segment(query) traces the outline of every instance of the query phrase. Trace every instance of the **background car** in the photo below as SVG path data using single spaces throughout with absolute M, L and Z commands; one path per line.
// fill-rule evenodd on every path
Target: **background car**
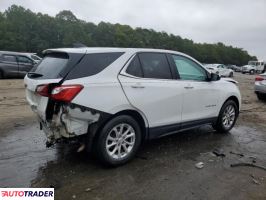
M 212 72 L 218 74 L 222 77 L 233 77 L 234 73 L 232 69 L 228 69 L 225 65 L 221 64 L 209 64 L 205 65 L 206 68 Z
M 5 51 L 0 51 L 0 79 L 3 78 L 23 78 L 37 63 L 38 62 L 31 58 L 30 54 L 26 53 L 13 52 Z
M 266 73 L 262 74 L 261 74 L 257 76 L 256 75 L 255 82 L 255 93 L 256 93 L 259 100 L 266 100 Z

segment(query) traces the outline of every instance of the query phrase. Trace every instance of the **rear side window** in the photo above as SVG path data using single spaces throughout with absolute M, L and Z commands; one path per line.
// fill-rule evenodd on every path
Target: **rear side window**
M 9 62 L 16 62 L 16 57 L 12 55 L 3 55 L 3 60 Z
M 74 67 L 70 72 L 67 77 L 67 79 L 73 79 L 91 76 L 96 74 L 102 71 L 103 70 L 120 57 L 123 53 L 124 52 L 114 52 L 110 53 L 98 53 L 88 54 L 84 56 L 84 57 L 77 66 Z
M 166 55 L 162 53 L 139 53 L 139 57 L 143 72 L 144 78 L 148 78 L 165 79 L 172 79 L 172 75 L 170 69 L 170 68 Z
M 43 75 L 38 79 L 54 79 L 59 78 L 61 77 L 60 72 L 64 69 L 68 62 L 69 57 L 68 56 L 67 54 L 63 53 L 52 53 L 54 54 L 49 54 L 44 57 L 38 64 L 37 66 L 33 67 L 32 72 Z

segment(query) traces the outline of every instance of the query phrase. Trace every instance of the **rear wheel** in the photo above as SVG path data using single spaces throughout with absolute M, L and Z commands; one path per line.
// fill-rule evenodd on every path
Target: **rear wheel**
M 230 131 L 233 127 L 235 124 L 236 120 L 238 116 L 238 108 L 236 104 L 233 100 L 229 100 L 225 102 L 220 111 L 217 122 L 213 126 L 213 128 L 219 132 L 225 133 Z
M 250 70 L 250 74 L 254 74 L 256 72 L 254 70 Z
M 127 162 L 132 159 L 135 155 L 141 143 L 141 131 L 140 127 L 134 118 L 130 116 L 125 115 L 121 115 L 114 118 L 109 121 L 103 128 L 100 132 L 96 142 L 96 152 L 100 161 L 104 164 L 110 166 L 116 166 L 121 165 Z

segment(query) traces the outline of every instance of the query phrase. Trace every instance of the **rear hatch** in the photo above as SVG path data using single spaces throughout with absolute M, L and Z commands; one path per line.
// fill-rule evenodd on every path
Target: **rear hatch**
M 48 104 L 49 98 L 44 96 L 39 95 L 36 91 L 38 87 L 42 85 L 51 84 L 61 84 L 66 76 L 69 72 L 82 58 L 85 53 L 70 53 L 48 50 L 45 54 L 44 58 L 27 74 L 24 80 L 25 85 L 26 89 L 26 98 L 32 109 L 42 120 L 46 120 L 46 109 Z

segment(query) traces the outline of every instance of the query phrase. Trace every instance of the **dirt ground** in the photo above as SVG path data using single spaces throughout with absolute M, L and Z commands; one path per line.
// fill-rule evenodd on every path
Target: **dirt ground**
M 242 97 L 242 109 L 235 128 L 228 134 L 222 134 L 215 132 L 208 126 L 170 136 L 157 140 L 150 141 L 143 145 L 136 158 L 131 162 L 118 168 L 107 169 L 103 167 L 93 158 L 89 154 L 75 152 L 75 145 L 58 145 L 47 150 L 44 145 L 45 138 L 42 132 L 38 130 L 38 125 L 25 99 L 23 80 L 0 80 L 0 187 L 54 187 L 56 192 L 56 199 L 183 199 L 266 199 L 266 170 L 250 167 L 233 167 L 229 165 L 241 162 L 254 163 L 261 166 L 266 166 L 266 102 L 258 101 L 253 90 L 255 76 L 236 73 L 234 79 L 238 81 Z M 202 161 L 205 166 L 201 169 L 196 169 L 195 164 Z M 212 152 L 220 152 L 223 156 L 217 156 Z

